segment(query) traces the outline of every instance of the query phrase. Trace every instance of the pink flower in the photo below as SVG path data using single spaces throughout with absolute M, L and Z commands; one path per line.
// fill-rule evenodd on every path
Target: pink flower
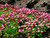
M 1 29 L 0 31 L 1 33 Z
M 31 32 L 34 33 L 34 31 Z
M 18 7 L 16 6 L 13 7 L 16 9 L 18 9 Z
M 23 30 L 22 30 L 23 32 L 25 31 Z
M 30 35 L 30 33 L 27 34 Z
M 10 25 L 9 25 L 7 26 L 12 26 Z
M 36 25 L 36 23 L 32 23 L 35 25 Z
M 37 26 L 36 24 L 35 26 Z
M 41 23 L 41 24 L 37 26 L 45 26 Z
M 19 10 L 16 10 L 17 13 L 19 13 Z
M 23 24 L 21 27 L 22 28 L 24 28 Z
M 40 30 L 37 31 L 40 32 Z
M 5 18 L 6 21 L 8 18 Z
M 28 27 L 30 26 L 29 24 Z
M 26 27 L 26 31 L 28 28 L 29 27 Z
M 8 24 L 10 23 L 9 21 Z
M 10 27 L 13 27 L 13 29 L 15 28 L 11 25 Z
M 7 30 L 6 28 L 5 30 Z
M 15 29 L 15 27 L 12 28 Z
M 31 30 L 36 30 L 34 29 L 33 29 Z
M 33 27 L 33 25 L 29 25 L 32 27 Z
M 21 26 L 17 27 L 20 28 L 20 27 Z
M 29 23 L 28 23 L 29 25 L 31 24 Z
M 36 29 L 41 29 L 39 28 L 38 28 Z
M 3 20 L 3 18 L 0 18 L 0 20 Z
M 28 23 L 29 22 L 25 22 L 26 26 Z
M 18 31 L 21 32 L 20 28 Z
M 14 22 L 13 24 L 15 24 Z
M 42 18 L 41 21 L 43 21 Z
M 40 21 L 37 22 L 40 23 Z
M 48 21 L 48 19 L 44 19 L 44 21 Z
M 23 32 L 26 33 L 26 31 Z
M 13 9 L 12 7 L 11 9 Z
M 26 27 L 26 25 L 23 26 Z
M 4 28 L 5 27 L 1 28 L 4 29 Z
M 23 23 L 23 21 L 21 19 L 20 21 Z
M 41 28 L 43 28 L 42 26 Z
M 3 23 L 2 26 L 3 27 L 4 27 Z
M 44 21 L 41 23 L 44 24 L 46 22 Z
M 28 29 L 31 30 L 31 28 Z
M 43 14 L 41 11 L 40 14 Z
M 6 32 L 6 30 L 3 31 Z
M 30 31 L 31 30 L 27 31 L 30 32 Z
M 30 14 L 31 14 L 31 12 L 27 12 Z
M 34 17 L 34 14 L 33 15 Z
M 35 12 L 35 14 L 39 14 L 37 13 Z
M 29 35 L 28 38 L 31 38 Z
M 5 9 L 4 9 L 3 12 L 7 10 Z
M 43 31 L 40 32 L 43 33 Z
M 47 24 L 50 25 L 50 23 Z
M 47 23 L 46 26 L 48 25 Z
M 5 29 L 4 31 L 5 33 L 7 29 Z
M 38 19 L 35 19 L 35 21 L 38 21 Z
M 49 28 L 50 28 L 50 26 L 46 26 Z
M 36 32 L 38 32 L 37 30 Z
M 19 15 L 17 15 L 17 18 L 19 18 Z

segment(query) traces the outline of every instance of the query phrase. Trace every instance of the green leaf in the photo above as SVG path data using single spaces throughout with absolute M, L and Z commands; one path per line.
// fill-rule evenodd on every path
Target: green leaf
M 33 37 L 31 38 L 36 38 L 34 37 Z
M 32 13 L 30 16 L 31 17 L 33 17 Z
M 0 27 L 2 25 L 0 22 Z
M 40 36 L 39 34 L 38 36 Z
M 25 16 L 29 17 L 30 16 L 25 14 Z
M 43 35 L 41 33 L 38 35 Z

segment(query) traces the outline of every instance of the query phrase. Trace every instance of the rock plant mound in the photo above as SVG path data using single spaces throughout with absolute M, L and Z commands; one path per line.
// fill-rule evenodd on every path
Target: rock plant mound
M 4 35 L 2 36 L 8 36 L 6 37 L 11 36 L 13 36 L 19 33 L 25 34 L 26 36 L 26 37 L 30 38 L 34 38 L 35 34 L 38 36 L 41 36 L 44 31 L 45 33 L 47 29 L 50 28 L 50 14 L 42 12 L 41 12 L 37 10 L 32 9 L 24 8 L 19 9 L 18 7 L 11 5 L 7 5 L 9 4 L 4 5 L 0 4 L 0 34 L 1 34 L 0 36 Z

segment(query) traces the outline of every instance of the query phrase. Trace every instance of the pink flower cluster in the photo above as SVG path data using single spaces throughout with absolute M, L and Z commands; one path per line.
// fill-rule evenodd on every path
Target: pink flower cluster
M 50 14 L 47 13 L 44 13 L 44 12 L 39 12 L 40 11 L 34 10 L 35 9 L 21 8 L 20 10 L 18 7 L 11 5 L 6 4 L 6 5 L 0 5 L 1 8 L 0 9 L 2 8 L 3 9 L 3 12 L 7 11 L 7 9 L 6 8 L 8 8 L 8 13 L 7 14 L 2 14 L 0 15 L 0 20 L 3 20 L 1 22 L 4 22 L 4 24 L 1 24 L 1 26 L 2 28 L 0 29 L 0 31 L 4 29 L 4 32 L 7 32 L 6 30 L 8 30 L 8 28 L 11 28 L 12 29 L 13 28 L 13 29 L 16 29 L 16 28 L 18 29 L 18 32 L 21 32 L 21 33 L 26 33 L 27 36 L 28 36 L 28 38 L 30 38 L 30 35 L 32 33 L 32 36 L 33 34 L 40 33 L 42 34 L 44 32 L 45 29 L 50 28 L 49 24 L 50 25 Z M 21 26 L 19 25 L 21 21 L 21 23 L 23 23 L 23 25 L 22 25 Z M 14 9 L 11 11 L 11 9 Z M 5 7 L 5 9 L 4 8 Z M 7 27 L 9 27 L 7 28 Z M 9 8 L 8 7 L 9 7 Z M 11 9 L 10 9 L 11 8 Z M 10 9 L 10 10 L 9 9 Z M 10 29 L 9 30 L 10 30 Z

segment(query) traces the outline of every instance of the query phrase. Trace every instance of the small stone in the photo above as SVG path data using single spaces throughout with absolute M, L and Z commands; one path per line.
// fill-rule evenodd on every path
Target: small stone
M 50 38 L 50 36 L 48 37 Z
M 47 38 L 46 36 L 45 38 Z

